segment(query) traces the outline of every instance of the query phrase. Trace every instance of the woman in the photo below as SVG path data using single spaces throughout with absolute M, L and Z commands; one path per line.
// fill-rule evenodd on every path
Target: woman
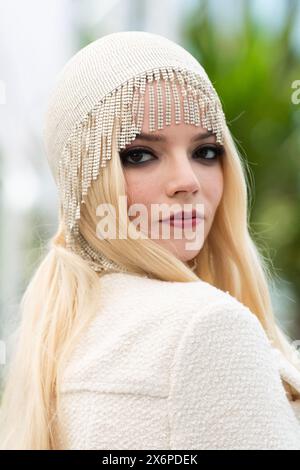
M 204 69 L 188 51 L 164 37 L 142 31 L 124 31 L 103 36 L 79 51 L 64 67 L 51 97 L 45 123 L 45 143 L 48 160 L 59 190 L 60 224 L 49 250 L 28 286 L 21 303 L 22 315 L 15 352 L 10 368 L 2 404 L 2 448 L 31 449 L 300 449 L 300 375 L 298 358 L 289 341 L 275 322 L 268 289 L 268 271 L 248 231 L 247 192 L 245 172 L 227 125 L 220 101 Z M 186 212 L 197 216 L 188 222 Z

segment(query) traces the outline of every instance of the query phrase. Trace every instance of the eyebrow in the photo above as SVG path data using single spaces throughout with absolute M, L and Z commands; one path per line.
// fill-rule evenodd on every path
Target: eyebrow
M 168 139 L 164 136 L 160 134 L 155 134 L 139 133 L 135 138 L 135 140 L 143 140 L 151 142 L 167 142 Z M 202 140 L 215 134 L 212 133 L 214 132 L 205 132 L 207 133 L 202 133 L 198 134 L 191 139 L 192 142 Z

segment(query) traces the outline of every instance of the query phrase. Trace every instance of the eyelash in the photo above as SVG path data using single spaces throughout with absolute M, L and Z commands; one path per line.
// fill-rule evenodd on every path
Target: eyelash
M 147 164 L 149 162 L 153 161 L 153 159 L 150 159 L 143 162 L 129 162 L 125 159 L 134 154 L 144 154 L 142 153 L 153 155 L 152 151 L 144 148 L 134 148 L 120 153 L 120 157 L 123 165 L 126 166 L 138 166 Z M 222 155 L 223 155 L 225 151 L 224 146 L 220 145 L 204 145 L 195 150 L 194 154 L 200 151 L 207 150 L 213 150 L 215 153 L 215 157 L 211 158 L 206 158 L 200 157 L 195 160 L 201 160 L 206 163 L 210 164 L 210 162 L 214 163 L 219 160 Z

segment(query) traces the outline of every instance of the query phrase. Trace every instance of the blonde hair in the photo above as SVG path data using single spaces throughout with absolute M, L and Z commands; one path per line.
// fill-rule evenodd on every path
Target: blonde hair
M 55 428 L 60 418 L 60 384 L 65 364 L 79 336 L 101 306 L 99 291 L 99 275 L 78 255 L 66 249 L 63 215 L 60 211 L 60 222 L 57 232 L 50 241 L 48 251 L 30 281 L 20 303 L 21 320 L 17 330 L 17 344 L 11 362 L 2 401 L 0 430 L 1 434 L 0 449 L 56 449 L 59 445 Z M 224 178 L 224 191 L 209 234 L 197 257 L 197 267 L 195 272 L 168 251 L 150 239 L 99 239 L 96 234 L 96 206 L 103 202 L 118 208 L 118 197 L 126 194 L 126 183 L 116 145 L 116 138 L 113 134 L 113 157 L 98 179 L 93 181 L 81 212 L 80 231 L 89 243 L 100 250 L 109 258 L 128 267 L 129 271 L 140 274 L 146 273 L 152 277 L 167 281 L 187 282 L 201 279 L 229 293 L 245 305 L 256 315 L 274 346 L 280 349 L 292 363 L 296 351 L 288 338 L 276 324 L 270 298 L 268 282 L 272 279 L 266 260 L 260 253 L 250 233 L 248 216 L 247 167 L 239 154 L 228 127 L 225 128 L 225 157 L 222 161 Z M 299 398 L 299 393 L 288 384 L 284 383 L 287 391 L 295 398 Z M 121 226 L 126 223 L 127 214 L 120 213 L 118 220 Z

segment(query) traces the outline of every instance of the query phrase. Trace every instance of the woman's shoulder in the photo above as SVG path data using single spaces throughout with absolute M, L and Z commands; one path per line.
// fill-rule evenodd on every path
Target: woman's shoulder
M 263 342 L 268 339 L 257 317 L 243 304 L 231 295 L 202 280 L 187 282 L 170 282 L 129 273 L 111 273 L 103 276 L 100 281 L 99 294 L 99 308 L 85 335 L 95 340 L 99 349 L 98 337 L 106 332 L 108 341 L 121 341 L 130 336 L 132 342 L 136 341 L 145 346 L 155 344 L 158 350 L 161 345 L 169 344 L 170 348 L 175 348 L 180 339 L 189 329 L 196 329 L 211 335 L 214 330 L 222 329 L 222 342 L 230 344 L 231 340 L 232 330 L 248 332 L 251 330 L 258 331 L 257 339 L 263 335 Z M 83 340 L 86 345 L 93 342 Z
M 186 316 L 187 313 L 196 310 L 200 314 L 210 306 L 218 304 L 230 304 L 237 306 L 241 305 L 238 300 L 226 292 L 200 279 L 188 282 L 170 281 L 166 281 L 136 274 L 126 273 L 108 273 L 101 277 L 99 290 L 103 293 L 102 299 L 107 306 L 110 303 L 116 303 L 132 305 L 137 304 L 143 309 L 151 308 L 152 312 L 160 312 L 172 308 L 174 317 L 177 313 Z
M 260 334 L 266 336 L 260 322 L 254 313 L 245 305 L 227 291 L 226 292 L 200 279 L 188 282 L 166 281 L 124 273 L 111 273 L 102 277 L 100 289 L 103 293 L 103 310 L 98 312 L 103 318 L 103 311 L 108 310 L 111 319 L 114 314 L 119 318 L 120 311 L 123 320 L 145 323 L 158 322 L 172 333 L 172 326 L 180 325 L 181 333 L 190 324 L 201 323 L 201 327 L 210 329 L 214 327 L 222 327 L 224 340 L 231 335 L 231 328 L 248 330 L 252 328 L 260 330 Z
M 76 382 L 78 387 L 96 377 L 98 382 L 94 387 L 118 383 L 122 390 L 129 389 L 138 391 L 147 390 L 152 393 L 156 388 L 160 395 L 168 394 L 169 368 L 177 347 L 188 324 L 193 321 L 194 316 L 206 318 L 211 312 L 211 329 L 216 321 L 214 314 L 223 305 L 224 314 L 234 314 L 239 304 L 233 297 L 203 281 L 187 282 L 170 282 L 124 273 L 109 273 L 100 278 L 99 291 L 99 309 L 80 337 L 73 351 L 65 371 L 64 388 L 70 389 L 70 384 Z M 226 328 L 226 317 L 224 317 L 224 331 Z M 230 335 L 225 337 L 230 341 Z

